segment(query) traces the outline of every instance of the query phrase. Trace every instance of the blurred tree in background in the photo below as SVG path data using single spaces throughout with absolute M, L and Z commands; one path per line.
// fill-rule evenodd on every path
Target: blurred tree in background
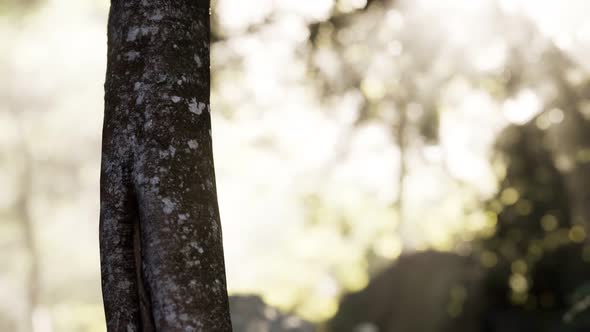
M 213 9 L 212 82 L 213 135 L 230 293 L 256 293 L 267 303 L 289 313 L 282 315 L 253 297 L 235 298 L 232 309 L 252 301 L 252 324 L 234 309 L 232 316 L 253 331 L 285 329 L 294 313 L 327 329 L 373 331 L 574 331 L 585 330 L 585 286 L 590 277 L 590 250 L 587 245 L 589 136 L 590 102 L 588 91 L 590 28 L 584 16 L 590 6 L 582 0 L 568 2 L 488 0 L 444 2 L 429 0 L 378 0 L 256 1 L 218 0 Z M 0 193 L 1 297 L 18 301 L 0 301 L 0 329 L 15 330 L 27 321 L 35 322 L 37 331 L 102 331 L 104 324 L 99 300 L 96 232 L 99 142 L 104 71 L 106 3 L 47 0 L 19 10 L 1 11 L 0 90 L 0 181 L 5 189 Z

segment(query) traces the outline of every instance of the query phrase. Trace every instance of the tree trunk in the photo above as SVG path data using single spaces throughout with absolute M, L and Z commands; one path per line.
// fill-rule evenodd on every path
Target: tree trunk
M 40 259 L 37 245 L 35 224 L 30 212 L 30 202 L 33 190 L 32 183 L 33 177 L 31 152 L 28 144 L 25 138 L 23 127 L 23 120 L 18 118 L 19 129 L 22 134 L 23 140 L 21 149 L 24 156 L 24 165 L 21 177 L 21 186 L 22 190 L 16 204 L 18 217 L 21 219 L 24 237 L 23 244 L 28 254 L 29 261 L 28 274 L 26 281 L 28 283 L 27 288 L 28 293 L 26 307 L 26 324 L 25 331 L 35 332 L 35 312 L 38 310 L 41 287 L 39 269 L 39 263 Z
M 221 231 L 216 192 L 210 128 L 209 17 L 209 0 L 112 0 L 108 26 L 108 62 L 105 89 L 105 108 L 101 179 L 100 245 L 103 295 L 108 332 L 126 331 L 231 331 L 226 285 Z

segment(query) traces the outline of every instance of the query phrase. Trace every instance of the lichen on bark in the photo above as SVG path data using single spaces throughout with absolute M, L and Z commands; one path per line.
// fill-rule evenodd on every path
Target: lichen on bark
M 221 228 L 219 218 L 210 132 L 209 1 L 181 0 L 112 0 L 108 26 L 108 61 L 105 88 L 105 105 L 101 178 L 100 248 L 103 295 L 108 331 L 231 331 L 226 287 Z

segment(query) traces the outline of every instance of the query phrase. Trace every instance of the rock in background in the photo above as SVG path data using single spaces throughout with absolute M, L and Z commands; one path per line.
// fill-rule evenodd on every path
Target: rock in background
M 237 332 L 315 332 L 316 330 L 312 324 L 303 320 L 296 316 L 283 313 L 276 309 L 264 303 L 260 297 L 253 295 L 230 296 L 230 307 L 233 330 Z

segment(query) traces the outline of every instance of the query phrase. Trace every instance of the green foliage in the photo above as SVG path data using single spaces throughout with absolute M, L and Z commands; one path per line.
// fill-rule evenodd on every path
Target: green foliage
M 585 283 L 576 289 L 571 296 L 571 306 L 569 310 L 565 313 L 564 317 L 564 321 L 574 326 L 590 328 L 590 283 Z
M 45 0 L 0 0 L 0 17 L 5 16 L 20 16 L 25 14 L 30 11 L 34 10 L 38 5 Z

